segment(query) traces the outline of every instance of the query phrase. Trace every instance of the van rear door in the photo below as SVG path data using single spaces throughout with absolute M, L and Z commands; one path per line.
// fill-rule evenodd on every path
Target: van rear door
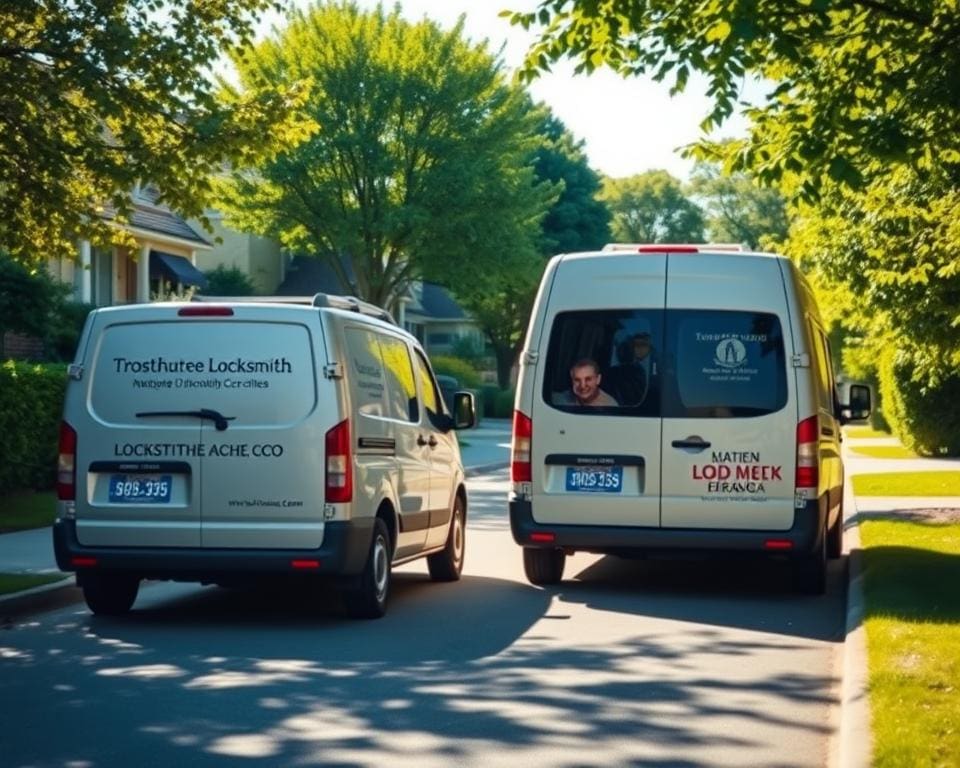
M 209 548 L 311 549 L 323 544 L 325 432 L 334 425 L 338 395 L 332 380 L 317 378 L 318 359 L 326 359 L 317 311 L 302 308 L 237 306 L 230 317 L 200 318 L 181 327 L 181 335 L 192 339 L 193 356 L 203 361 L 203 372 L 194 376 L 195 393 L 185 400 L 217 410 L 226 421 L 203 420 L 201 439 L 204 450 L 202 465 L 202 546 Z
M 793 354 L 783 279 L 776 259 L 732 254 L 671 254 L 667 270 L 666 350 L 663 400 L 662 527 L 673 528 L 785 530 L 793 524 L 797 413 L 794 371 L 787 365 Z
M 657 527 L 660 519 L 660 462 L 661 424 L 656 383 L 659 376 L 657 354 L 662 345 L 665 260 L 664 254 L 625 254 L 619 258 L 565 257 L 557 266 L 542 327 L 531 408 L 532 436 L 531 444 L 532 508 L 536 522 L 599 525 Z M 588 357 L 600 367 L 600 388 L 618 402 L 617 406 L 582 406 L 570 401 L 570 367 Z M 635 340 L 644 338 L 652 349 L 642 361 L 627 358 Z

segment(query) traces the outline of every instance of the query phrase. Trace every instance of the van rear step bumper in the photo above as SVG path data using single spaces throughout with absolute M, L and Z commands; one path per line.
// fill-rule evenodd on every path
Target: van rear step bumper
M 815 500 L 808 501 L 805 507 L 796 509 L 793 526 L 786 531 L 772 531 L 717 529 L 695 529 L 555 524 L 542 524 L 534 521 L 531 501 L 511 499 L 509 505 L 511 529 L 515 542 L 521 546 L 552 549 L 560 548 L 609 554 L 641 554 L 645 552 L 731 552 L 804 557 L 815 551 L 825 526 L 824 516 L 826 507 Z M 789 548 L 771 549 L 764 545 L 771 539 L 792 544 Z M 552 534 L 552 540 L 547 540 L 547 534 Z
M 355 575 L 360 573 L 366 560 L 372 538 L 373 523 L 371 519 L 327 522 L 324 527 L 323 545 L 319 548 L 307 550 L 275 549 L 227 549 L 84 546 L 78 542 L 75 520 L 57 520 L 53 527 L 54 550 L 58 567 L 65 572 L 93 570 L 121 570 L 139 574 L 143 578 L 183 581 L 213 581 L 246 574 L 276 575 L 291 574 Z M 319 561 L 318 568 L 294 569 L 292 561 Z M 73 558 L 92 558 L 96 565 L 77 567 Z

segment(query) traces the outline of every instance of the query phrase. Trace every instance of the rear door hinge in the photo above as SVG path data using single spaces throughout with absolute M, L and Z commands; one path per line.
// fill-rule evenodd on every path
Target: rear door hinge
M 538 360 L 539 354 L 537 350 L 526 350 L 523 354 L 522 361 L 524 364 L 531 365 L 536 365 Z
M 796 368 L 810 368 L 810 356 L 806 353 L 799 354 L 793 355 L 791 359 L 792 366 Z
M 84 372 L 84 366 L 81 364 L 70 364 L 67 369 L 67 373 L 69 378 L 77 381 L 81 380 Z
M 323 371 L 325 378 L 332 379 L 338 379 L 343 378 L 344 374 L 343 365 L 337 361 L 332 363 L 329 363 L 324 366 Z

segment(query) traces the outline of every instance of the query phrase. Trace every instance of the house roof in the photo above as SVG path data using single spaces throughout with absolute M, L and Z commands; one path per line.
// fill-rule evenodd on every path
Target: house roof
M 133 229 L 151 232 L 204 246 L 211 246 L 210 242 L 202 236 L 181 217 L 162 204 L 156 202 L 155 194 L 141 190 L 134 198 L 132 211 L 127 226 Z M 103 219 L 116 220 L 116 208 L 107 204 L 102 214 Z
M 344 285 L 326 260 L 312 257 L 297 256 L 292 260 L 284 280 L 275 293 L 284 296 L 297 296 L 312 295 L 316 293 L 349 294 L 354 293 L 354 288 Z M 467 319 L 467 315 L 444 287 L 433 283 L 417 281 L 411 287 L 404 313 L 408 318 L 415 316 L 433 320 L 456 320 Z M 352 276 L 352 271 L 347 263 L 347 270 Z

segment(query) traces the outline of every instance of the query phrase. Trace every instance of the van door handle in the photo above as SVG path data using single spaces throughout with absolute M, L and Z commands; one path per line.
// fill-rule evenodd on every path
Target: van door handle
M 224 416 L 217 411 L 212 409 L 203 408 L 196 411 L 160 411 L 138 412 L 135 415 L 140 418 L 149 417 L 185 416 L 212 420 L 217 431 L 225 431 L 228 427 L 228 422 L 236 418 L 232 416 Z
M 434 435 L 430 435 L 429 440 L 425 439 L 422 434 L 418 435 L 417 442 L 418 446 L 424 446 L 428 445 L 432 448 L 436 446 L 439 443 Z
M 698 436 L 692 436 L 685 439 L 672 441 L 671 445 L 675 448 L 686 449 L 691 449 L 701 451 L 710 447 L 711 443 L 704 440 Z

